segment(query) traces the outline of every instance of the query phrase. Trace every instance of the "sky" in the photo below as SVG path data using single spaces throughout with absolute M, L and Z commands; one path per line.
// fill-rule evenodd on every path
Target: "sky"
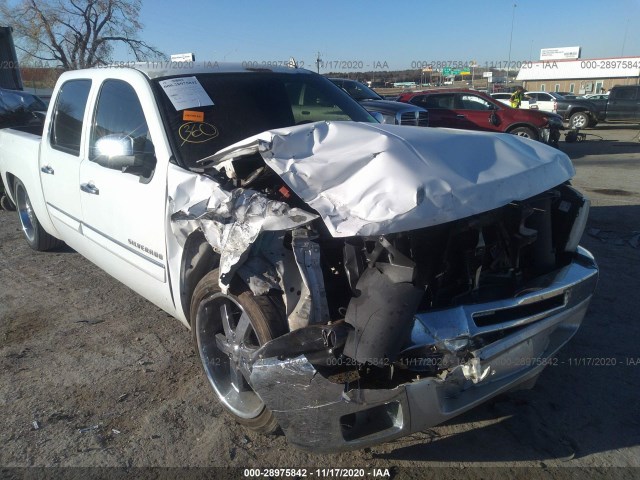
M 197 60 L 251 62 L 283 62 L 293 57 L 306 68 L 314 69 L 318 51 L 327 68 L 319 73 L 360 70 L 399 70 L 419 67 L 424 62 L 476 62 L 479 66 L 506 65 L 511 41 L 511 62 L 538 60 L 541 48 L 581 46 L 581 58 L 640 56 L 640 0 L 515 0 L 468 0 L 338 1 L 238 0 L 231 2 L 192 0 L 177 2 L 166 0 L 144 0 L 140 18 L 145 27 L 139 36 L 167 54 L 192 52 Z M 117 49 L 113 59 L 125 61 L 133 59 L 122 49 Z

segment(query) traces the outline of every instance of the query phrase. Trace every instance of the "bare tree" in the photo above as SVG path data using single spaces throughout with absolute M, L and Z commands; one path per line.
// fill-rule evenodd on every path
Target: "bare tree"
M 16 40 L 16 48 L 23 51 L 27 61 L 35 59 L 46 62 L 52 62 L 52 66 L 60 66 L 65 69 L 85 68 L 110 63 L 114 46 L 119 43 L 126 45 L 138 61 L 165 56 L 137 36 L 143 27 L 139 19 L 141 0 L 23 0 L 10 4 L 5 0 L 0 3 L 0 22 L 13 27 Z

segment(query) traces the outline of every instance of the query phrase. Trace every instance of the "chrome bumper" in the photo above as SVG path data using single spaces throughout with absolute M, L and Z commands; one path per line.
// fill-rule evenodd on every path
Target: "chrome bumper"
M 535 378 L 552 360 L 553 355 L 575 334 L 584 317 L 597 281 L 598 269 L 591 254 L 580 247 L 571 264 L 542 278 L 545 287 L 519 297 L 495 302 L 465 306 L 415 315 L 412 337 L 419 342 L 470 338 L 506 330 L 512 332 L 472 353 L 472 360 L 451 370 L 445 378 L 428 377 L 392 388 L 369 389 L 359 388 L 358 382 L 335 383 L 322 376 L 303 354 L 290 359 L 266 358 L 254 362 L 250 380 L 252 386 L 276 417 L 289 442 L 301 448 L 319 452 L 330 452 L 361 448 L 407 435 L 441 423 L 472 408 L 490 398 Z

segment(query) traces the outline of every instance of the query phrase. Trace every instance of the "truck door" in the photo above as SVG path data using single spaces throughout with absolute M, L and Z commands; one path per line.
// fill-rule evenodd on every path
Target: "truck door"
M 65 82 L 58 91 L 49 124 L 45 125 L 39 163 L 40 174 L 44 196 L 52 222 L 68 243 L 73 244 L 75 240 L 82 239 L 81 230 L 81 222 L 82 212 L 80 202 L 80 191 L 78 185 L 80 165 L 84 154 L 81 148 L 85 121 L 87 101 L 91 87 L 91 79 L 73 79 Z
M 166 224 L 166 171 L 169 155 L 164 134 L 148 83 L 142 78 L 133 77 L 131 83 L 115 79 L 106 79 L 99 87 L 88 135 L 88 157 L 81 165 L 79 183 L 84 234 L 92 250 L 90 259 L 112 275 L 167 311 L 171 311 L 173 305 L 168 281 L 165 230 Z M 136 92 L 145 91 L 145 95 L 138 96 Z M 146 102 L 144 109 L 140 98 L 144 98 Z M 159 150 L 155 144 L 165 145 Z
M 640 120 L 640 97 L 639 93 L 640 87 L 636 86 L 625 86 L 623 87 L 616 87 L 612 89 L 607 103 L 606 116 L 606 121 L 627 121 L 631 122 Z

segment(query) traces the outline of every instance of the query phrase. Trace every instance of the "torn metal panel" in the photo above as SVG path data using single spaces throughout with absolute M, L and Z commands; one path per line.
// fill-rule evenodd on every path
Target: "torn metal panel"
M 394 402 L 402 403 L 407 411 L 405 394 L 401 388 L 375 390 L 358 388 L 357 384 L 333 383 L 319 373 L 303 354 L 294 358 L 283 360 L 275 358 L 262 359 L 254 363 L 250 379 L 250 383 L 269 409 L 273 412 L 280 426 L 286 434 L 288 441 L 301 447 L 322 451 L 336 451 L 348 448 L 340 421 L 341 417 L 364 410 L 372 406 Z M 392 426 L 393 433 L 398 436 L 402 430 L 396 426 Z M 370 443 L 380 439 L 378 435 L 367 438 Z M 384 433 L 384 439 L 391 439 L 388 429 Z M 361 447 L 360 442 L 354 442 L 354 448 Z
M 201 202 L 208 201 L 214 191 L 219 190 L 219 184 L 210 178 L 193 172 L 187 171 L 169 162 L 167 176 L 167 200 L 165 213 L 167 250 L 166 255 L 169 267 L 169 280 L 174 301 L 178 304 L 177 300 L 181 298 L 182 284 L 181 275 L 176 273 L 181 272 L 185 243 L 188 237 L 198 228 L 196 224 L 190 223 L 188 219 L 182 220 L 174 219 L 173 215 L 177 212 L 188 209 Z M 188 327 L 188 301 L 181 301 L 182 307 L 177 309 L 176 316 Z
M 198 224 L 190 221 L 193 217 L 199 217 L 205 213 L 209 203 L 215 201 L 219 204 L 228 201 L 229 194 L 221 189 L 218 183 L 208 177 L 190 172 L 185 171 L 170 164 L 171 173 L 168 177 L 170 181 L 168 187 L 168 208 L 171 219 L 170 229 L 182 247 L 190 234 L 198 228 Z
M 304 210 L 290 207 L 285 203 L 269 199 L 260 192 L 238 188 L 230 192 L 223 191 L 215 181 L 207 199 L 194 202 L 188 207 L 174 213 L 171 217 L 175 235 L 182 237 L 201 227 L 208 242 L 220 256 L 220 286 L 225 293 L 237 269 L 249 256 L 251 246 L 256 240 L 261 232 L 289 230 L 309 223 L 319 217 Z M 259 286 L 254 283 L 258 291 L 264 291 L 264 285 Z
M 294 192 L 318 212 L 334 237 L 390 233 L 431 226 L 466 217 L 503 206 L 515 200 L 523 200 L 569 180 L 575 172 L 569 158 L 563 153 L 548 146 L 512 135 L 444 129 L 405 128 L 401 126 L 342 122 L 319 122 L 264 132 L 226 148 L 214 155 L 202 160 L 203 164 L 230 171 L 234 159 L 259 152 L 265 161 L 288 185 Z
M 489 366 L 483 368 L 482 364 L 479 358 L 474 357 L 460 367 L 465 378 L 472 381 L 475 385 L 480 382 L 487 378 L 491 371 L 491 367 Z
M 330 365 L 335 357 L 333 353 L 344 345 L 349 329 L 343 322 L 329 325 L 313 325 L 298 329 L 269 341 L 253 353 L 251 361 L 255 362 L 260 359 L 265 359 L 273 357 L 281 360 L 294 358 L 304 354 L 306 358 L 318 356 L 320 364 Z

